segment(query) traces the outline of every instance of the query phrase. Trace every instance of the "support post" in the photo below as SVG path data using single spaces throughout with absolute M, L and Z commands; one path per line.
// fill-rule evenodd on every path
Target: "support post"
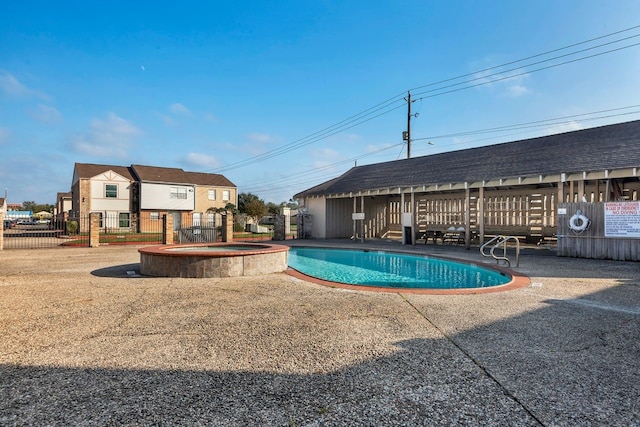
M 470 194 L 470 189 L 466 187 L 465 192 L 465 248 L 470 250 L 470 238 L 471 234 L 470 225 L 471 224 L 470 217 L 470 205 L 471 201 Z
M 558 194 L 557 200 L 557 204 L 561 203 L 565 203 L 565 185 L 563 179 L 558 182 L 557 196 Z
M 4 212 L 0 212 L 0 251 L 3 250 L 3 244 L 4 226 Z
M 585 182 L 584 180 L 580 180 L 577 184 L 578 190 L 578 198 L 577 202 L 583 202 L 583 196 L 585 199 L 584 201 L 588 201 L 589 200 L 586 200 L 585 187 Z
M 360 234 L 361 232 L 360 238 L 361 236 L 361 242 L 364 243 L 365 235 L 364 236 L 365 223 L 365 219 L 362 219 L 360 222 L 361 226 L 360 229 L 361 227 Z M 363 196 L 361 196 L 361 203 L 360 212 L 364 214 L 364 207 L 365 197 Z
M 354 218 L 352 219 L 353 223 L 353 228 L 352 239 L 354 239 L 355 240 L 357 236 L 357 220 Z M 352 213 L 354 214 L 357 213 L 357 199 L 354 195 L 353 200 L 353 209 Z
M 415 203 L 415 194 L 412 187 L 410 196 L 411 200 L 411 212 L 412 216 L 411 227 L 411 237 L 412 245 L 415 245 L 416 236 L 416 232 L 415 227 L 417 218 L 416 217 L 416 213 L 417 211 Z
M 233 212 L 228 211 L 222 215 L 222 242 L 233 242 Z
M 100 243 L 99 244 L 100 226 L 100 213 L 96 212 L 89 213 L 89 247 L 93 248 L 95 247 L 99 247 Z M 105 219 L 106 222 L 106 216 Z
M 408 91 L 407 102 L 408 115 L 407 116 L 407 159 L 411 158 L 411 115 L 412 117 L 411 110 L 411 102 L 412 104 L 410 91 Z
M 479 246 L 482 246 L 484 243 L 485 227 L 484 220 L 484 187 L 480 187 L 479 190 L 477 210 L 477 215 L 476 222 L 478 229 L 478 234 Z
M 166 245 L 170 245 L 174 243 L 173 236 L 173 215 L 169 214 L 165 214 L 162 216 L 163 226 L 163 234 L 162 243 Z

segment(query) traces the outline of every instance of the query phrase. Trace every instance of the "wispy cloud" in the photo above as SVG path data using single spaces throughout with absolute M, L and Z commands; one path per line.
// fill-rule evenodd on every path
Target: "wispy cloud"
M 524 69 L 516 69 L 506 72 L 501 72 L 498 68 L 490 69 L 495 62 L 495 58 L 488 58 L 475 64 L 473 68 L 483 68 L 486 70 L 475 74 L 474 79 L 470 84 L 475 85 L 480 85 L 479 88 L 491 88 L 498 91 L 503 95 L 513 97 L 517 97 L 525 95 L 532 91 L 526 84 L 530 76 Z
M 252 142 L 257 143 L 269 143 L 274 141 L 273 137 L 267 134 L 263 133 L 250 133 L 246 135 L 248 139 Z
M 205 112 L 203 115 L 203 118 L 205 121 L 217 123 L 219 121 L 218 117 L 214 115 L 215 114 L 209 112 Z
M 333 149 L 329 148 L 311 149 L 311 157 L 313 161 L 312 164 L 313 168 L 324 168 L 345 159 L 344 158 L 343 155 L 337 151 Z
M 9 136 L 9 132 L 6 128 L 0 127 L 0 145 L 4 144 L 8 139 Z
M 106 119 L 92 119 L 87 131 L 76 136 L 72 142 L 72 146 L 76 151 L 98 157 L 104 157 L 125 158 L 130 147 L 135 138 L 143 133 L 138 128 L 126 120 L 113 113 L 109 113 Z
M 0 89 L 5 93 L 11 96 L 18 97 L 36 97 L 47 101 L 51 98 L 46 94 L 40 91 L 29 88 L 18 80 L 10 73 L 0 70 Z
M 206 154 L 200 153 L 191 152 L 186 155 L 184 161 L 188 164 L 200 168 L 206 168 L 211 169 L 220 167 L 220 161 L 214 157 Z
M 169 115 L 165 114 L 162 114 L 160 115 L 164 123 L 168 126 L 174 126 L 177 124 L 173 117 Z
M 573 121 L 567 123 L 555 125 L 547 129 L 548 134 L 554 134 L 575 131 L 583 129 L 583 127 L 580 123 Z
M 56 108 L 43 104 L 39 104 L 35 109 L 29 112 L 29 114 L 31 117 L 39 122 L 47 124 L 55 124 L 61 122 L 63 119 L 62 115 Z
M 365 151 L 368 153 L 373 153 L 385 150 L 386 149 L 398 145 L 396 144 L 385 143 L 381 144 L 369 144 L 365 147 Z
M 169 106 L 169 111 L 173 114 L 187 116 L 191 114 L 191 112 L 187 107 L 180 103 L 174 103 Z
M 165 125 L 173 127 L 180 125 L 180 117 L 188 117 L 192 115 L 192 112 L 184 104 L 180 103 L 173 103 L 167 107 L 168 114 L 164 113 L 160 113 L 160 116 Z

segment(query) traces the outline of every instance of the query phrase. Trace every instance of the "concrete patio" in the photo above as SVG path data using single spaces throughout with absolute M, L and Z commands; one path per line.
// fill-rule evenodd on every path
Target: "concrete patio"
M 531 286 L 507 292 L 463 295 L 418 295 L 344 290 L 306 282 L 283 273 L 228 279 L 192 279 L 140 277 L 137 247 L 108 247 L 1 251 L 0 262 L 0 425 L 248 425 L 319 426 L 452 425 L 639 426 L 640 422 L 640 263 L 558 258 L 551 251 L 537 248 L 524 251 L 518 271 L 531 277 Z M 415 251 L 485 263 L 478 250 L 439 245 L 404 246 L 386 242 L 323 242 L 293 241 L 289 244 L 319 244 Z

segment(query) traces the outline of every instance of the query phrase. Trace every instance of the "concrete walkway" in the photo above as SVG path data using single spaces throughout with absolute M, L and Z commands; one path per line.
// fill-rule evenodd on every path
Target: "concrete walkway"
M 0 262 L 0 425 L 210 425 L 325 426 L 452 425 L 639 426 L 640 420 L 640 263 L 558 258 L 541 249 L 530 249 L 522 256 L 519 271 L 531 276 L 531 286 L 508 292 L 468 295 L 416 295 L 355 291 L 319 286 L 282 274 L 234 279 L 187 279 L 139 277 L 137 247 L 112 247 L 1 251 Z M 484 262 L 476 249 L 416 244 L 410 250 Z M 312 242 L 360 247 L 408 249 L 394 243 Z

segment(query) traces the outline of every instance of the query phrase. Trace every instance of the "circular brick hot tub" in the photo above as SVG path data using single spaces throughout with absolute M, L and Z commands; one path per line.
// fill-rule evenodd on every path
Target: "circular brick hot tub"
M 289 247 L 283 245 L 243 243 L 210 243 L 203 244 L 160 245 L 140 248 L 140 273 L 145 275 L 161 277 L 204 278 L 213 278 L 247 276 L 252 276 L 285 271 L 287 267 Z

